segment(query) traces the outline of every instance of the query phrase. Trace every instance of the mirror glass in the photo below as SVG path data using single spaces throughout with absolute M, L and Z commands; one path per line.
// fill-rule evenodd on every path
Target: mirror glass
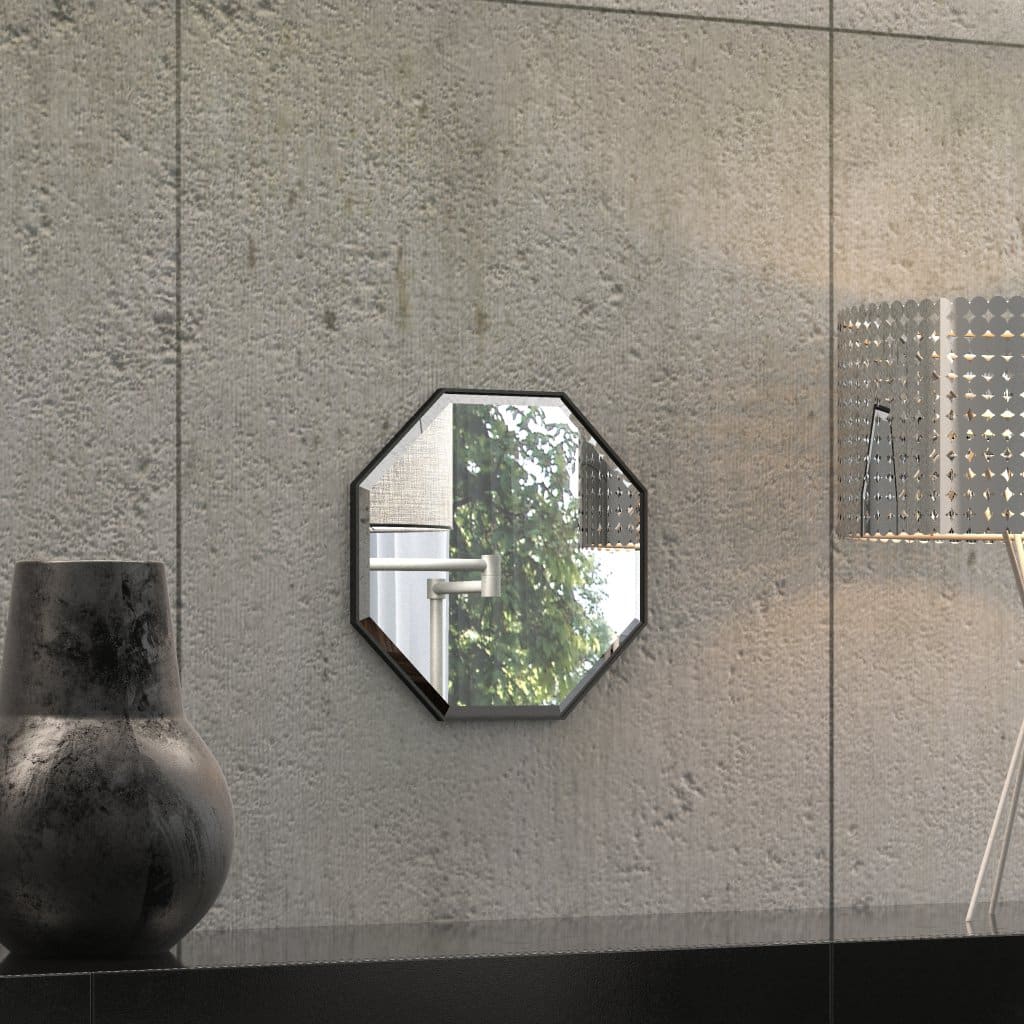
M 425 405 L 353 484 L 353 622 L 438 717 L 562 717 L 642 626 L 644 619 L 644 491 L 565 395 L 442 392 Z

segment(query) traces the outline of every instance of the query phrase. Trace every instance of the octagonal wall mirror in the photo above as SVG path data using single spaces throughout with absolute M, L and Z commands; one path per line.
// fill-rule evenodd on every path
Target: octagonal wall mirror
M 352 622 L 437 718 L 562 718 L 639 632 L 646 620 L 646 495 L 643 487 L 564 394 L 441 390 L 434 394 L 352 484 Z

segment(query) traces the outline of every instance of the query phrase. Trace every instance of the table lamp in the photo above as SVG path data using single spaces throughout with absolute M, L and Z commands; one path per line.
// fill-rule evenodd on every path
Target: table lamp
M 888 542 L 1004 542 L 1024 601 L 1024 296 L 942 299 L 857 305 L 839 313 L 836 371 L 837 534 L 842 537 Z M 971 922 L 1000 826 L 1009 805 L 988 913 L 995 912 L 1024 772 L 1024 724 L 1022 720 L 965 919 Z

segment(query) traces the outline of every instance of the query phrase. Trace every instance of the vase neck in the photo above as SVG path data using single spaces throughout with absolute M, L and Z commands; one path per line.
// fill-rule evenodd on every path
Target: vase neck
M 164 567 L 159 563 L 123 562 L 21 562 L 15 567 L 0 678 L 0 715 L 35 715 L 159 717 L 182 715 L 177 662 Z

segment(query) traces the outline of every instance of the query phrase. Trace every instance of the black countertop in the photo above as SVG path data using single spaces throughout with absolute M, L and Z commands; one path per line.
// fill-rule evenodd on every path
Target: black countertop
M 0 1020 L 5 1024 L 156 1024 L 287 1020 L 289 1024 L 324 1021 L 508 1022 L 570 1024 L 574 1021 L 724 1021 L 745 1020 L 828 1021 L 830 985 L 835 998 L 834 1020 L 916 1020 L 929 998 L 949 1010 L 961 990 L 973 993 L 971 1021 L 1018 1019 L 1015 986 L 1007 984 L 1024 950 L 1024 904 L 1005 904 L 993 921 L 982 907 L 971 929 L 964 925 L 962 905 L 837 909 L 832 919 L 827 909 L 532 920 L 267 929 L 193 933 L 165 958 L 112 961 L 26 961 L 11 955 L 0 961 Z M 968 964 L 971 984 L 944 989 L 944 979 L 962 978 Z M 992 1015 L 977 1004 L 978 985 L 986 985 Z

